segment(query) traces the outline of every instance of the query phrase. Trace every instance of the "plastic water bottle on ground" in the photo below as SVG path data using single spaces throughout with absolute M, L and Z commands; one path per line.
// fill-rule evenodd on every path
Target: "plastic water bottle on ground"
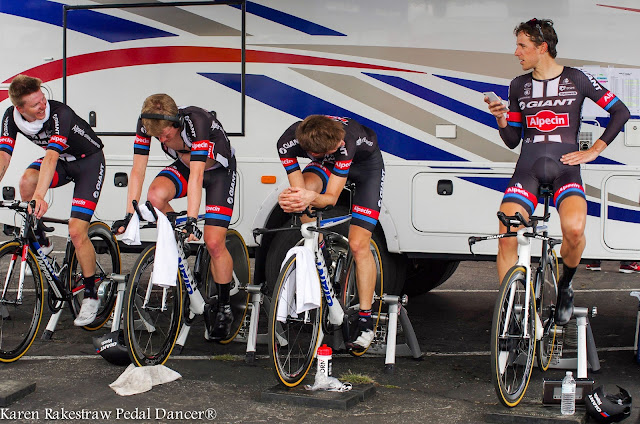
M 573 415 L 575 412 L 575 402 L 576 386 L 576 382 L 572 375 L 572 371 L 567 371 L 565 376 L 562 382 L 561 397 L 561 415 Z
M 317 349 L 317 374 L 321 374 L 323 379 L 331 376 L 332 372 L 332 349 L 325 344 Z

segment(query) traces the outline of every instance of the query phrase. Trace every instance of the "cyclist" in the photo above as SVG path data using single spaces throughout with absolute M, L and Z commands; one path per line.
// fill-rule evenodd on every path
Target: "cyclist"
M 515 78 L 510 84 L 508 108 L 500 101 L 491 101 L 485 96 L 490 112 L 496 117 L 501 138 L 509 148 L 513 149 L 523 140 L 520 156 L 514 173 L 505 192 L 500 210 L 510 217 L 519 211 L 526 219 L 534 212 L 540 183 L 552 183 L 554 192 L 554 202 L 559 214 L 563 239 L 561 254 L 563 261 L 563 271 L 558 283 L 558 295 L 555 322 L 560 325 L 567 324 L 573 312 L 573 297 L 572 280 L 586 243 L 584 234 L 587 212 L 587 204 L 580 174 L 579 164 L 593 161 L 612 142 L 630 116 L 628 109 L 616 96 L 605 88 L 592 76 L 580 70 L 558 64 L 555 59 L 558 39 L 551 20 L 534 18 L 517 26 L 514 30 L 517 40 L 515 55 L 519 60 L 523 70 L 531 72 Z M 589 98 L 610 113 L 610 120 L 603 134 L 588 150 L 579 151 L 577 141 L 584 98 Z M 497 261 L 498 274 L 501 282 L 508 269 L 517 261 L 516 241 L 513 237 L 500 239 Z M 500 233 L 507 229 L 500 223 Z
M 373 256 L 369 247 L 372 233 L 376 226 L 382 202 L 383 187 L 385 172 L 384 165 L 375 132 L 351 119 L 319 115 L 310 115 L 303 121 L 296 122 L 286 130 L 277 143 L 277 147 L 281 161 L 287 173 L 290 186 L 279 195 L 279 204 L 285 212 L 301 211 L 310 206 L 321 207 L 335 204 L 348 179 L 357 185 L 353 200 L 352 215 L 348 238 L 355 261 L 360 308 L 357 333 L 347 344 L 347 348 L 357 351 L 366 350 L 374 337 L 371 309 L 376 281 L 376 270 Z M 301 171 L 296 157 L 310 158 L 312 162 Z
M 218 341 L 228 337 L 233 319 L 230 303 L 230 283 L 232 279 L 233 263 L 225 244 L 227 228 L 233 212 L 236 178 L 236 162 L 233 149 L 222 126 L 212 112 L 193 106 L 178 108 L 174 100 L 167 94 L 154 94 L 145 99 L 137 125 L 133 162 L 127 197 L 127 213 L 124 219 L 114 222 L 112 229 L 118 234 L 124 232 L 133 212 L 132 200 L 139 200 L 145 175 L 152 135 L 160 141 L 162 150 L 175 161 L 162 170 L 155 178 L 149 188 L 147 198 L 154 206 L 165 213 L 173 210 L 169 203 L 170 199 L 187 197 L 187 214 L 186 229 L 189 241 L 197 240 L 197 229 L 196 224 L 202 196 L 202 188 L 206 190 L 206 207 L 204 233 L 204 241 L 211 258 L 211 269 L 218 292 L 218 310 L 212 310 L 210 305 L 206 306 L 205 317 L 209 338 Z
M 42 80 L 24 75 L 14 77 L 9 87 L 9 96 L 13 105 L 8 108 L 4 114 L 0 139 L 0 180 L 4 175 L 10 161 L 18 132 L 45 150 L 45 155 L 28 166 L 20 181 L 19 190 L 23 201 L 35 200 L 34 214 L 40 219 L 47 211 L 48 205 L 44 198 L 48 189 L 62 186 L 74 180 L 75 185 L 68 228 L 70 237 L 78 255 L 78 261 L 83 274 L 84 296 L 79 314 L 74 321 L 75 326 L 84 326 L 94 322 L 100 304 L 95 285 L 96 260 L 94 247 L 88 236 L 88 228 L 101 192 L 105 171 L 105 159 L 102 151 L 103 145 L 87 122 L 77 116 L 71 108 L 60 102 L 46 99 L 41 89 Z M 48 254 L 53 247 L 41 228 L 36 228 L 36 235 L 44 253 Z

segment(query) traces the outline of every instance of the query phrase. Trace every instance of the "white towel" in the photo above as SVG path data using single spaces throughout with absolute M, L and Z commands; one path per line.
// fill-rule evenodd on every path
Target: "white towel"
M 30 122 L 26 121 L 18 111 L 16 107 L 14 107 L 13 115 L 14 121 L 19 130 L 23 133 L 32 137 L 38 134 L 42 129 L 43 125 L 50 117 L 50 106 L 48 100 L 46 103 L 45 118 L 41 120 L 35 120 L 34 122 Z
M 163 365 L 158 365 L 141 367 L 137 367 L 131 363 L 118 378 L 118 379 L 109 385 L 116 393 L 122 396 L 127 396 L 148 391 L 155 385 L 167 383 L 181 378 L 180 374 Z
M 163 213 L 156 208 L 154 208 L 158 217 L 157 228 L 157 237 L 156 248 L 152 278 L 152 284 L 164 287 L 175 286 L 178 269 L 178 251 L 176 242 L 171 224 Z M 137 213 L 134 213 L 123 235 L 122 241 L 129 245 L 140 245 L 139 220 Z M 139 209 L 143 219 L 151 222 L 155 221 L 153 215 L 144 204 L 139 204 Z
M 296 254 L 296 267 L 295 272 L 291 274 L 284 288 L 281 292 L 277 313 L 277 320 L 281 322 L 285 322 L 288 315 L 297 318 L 297 314 L 320 307 L 321 297 L 320 282 L 318 276 L 312 252 L 305 248 L 297 245 L 289 250 L 283 263 L 283 266 L 292 255 Z M 293 300 L 295 292 L 295 302 Z

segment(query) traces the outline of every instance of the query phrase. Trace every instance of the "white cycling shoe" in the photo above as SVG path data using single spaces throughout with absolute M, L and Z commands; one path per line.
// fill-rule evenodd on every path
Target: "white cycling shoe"
M 100 305 L 100 300 L 87 297 L 85 297 L 82 302 L 82 306 L 78 315 L 74 321 L 74 326 L 85 326 L 90 324 L 94 322 Z

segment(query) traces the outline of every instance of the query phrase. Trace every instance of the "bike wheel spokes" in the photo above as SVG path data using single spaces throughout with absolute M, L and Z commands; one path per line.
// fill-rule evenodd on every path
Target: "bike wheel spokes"
M 320 320 L 322 313 L 322 307 L 315 308 L 296 314 L 295 293 L 295 284 L 291 277 L 295 272 L 295 257 L 292 257 L 285 265 L 278 279 L 271 303 L 269 330 L 269 346 L 275 373 L 280 382 L 285 385 L 291 387 L 298 385 L 304 378 L 308 372 L 314 356 L 319 334 Z
M 175 343 L 181 321 L 182 305 L 181 278 L 177 282 L 177 287 L 163 287 L 152 284 L 153 261 L 155 250 L 155 245 L 151 249 L 145 250 L 134 267 L 133 278 L 127 291 L 125 322 L 125 336 L 132 361 L 140 366 L 162 364 L 167 360 Z
M 42 285 L 39 273 L 34 260 L 29 252 L 25 267 L 31 272 L 24 272 L 24 279 L 22 285 L 20 285 L 21 246 L 18 242 L 10 242 L 0 247 L 0 362 L 12 362 L 21 357 L 28 349 L 34 340 L 38 330 L 41 318 L 43 295 Z
M 507 274 L 501 288 L 499 297 L 494 312 L 491 353 L 492 359 L 492 378 L 496 392 L 500 401 L 506 406 L 512 407 L 517 405 L 523 397 L 527 387 L 532 369 L 535 351 L 535 303 L 532 289 L 528 305 L 526 301 L 526 289 L 525 270 L 521 267 L 513 267 Z

